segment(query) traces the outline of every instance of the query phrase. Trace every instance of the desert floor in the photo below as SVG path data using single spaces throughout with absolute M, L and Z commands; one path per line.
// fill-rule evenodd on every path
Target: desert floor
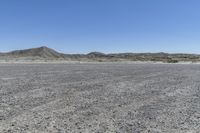
M 194 64 L 125 64 L 121 63 L 87 64 L 59 64 L 53 63 L 39 64 L 41 63 L 33 64 L 12 64 L 0 63 L 0 132 L 5 133 L 9 132 L 14 133 L 46 133 L 44 132 L 56 133 L 132 133 L 200 133 L 200 64 Z

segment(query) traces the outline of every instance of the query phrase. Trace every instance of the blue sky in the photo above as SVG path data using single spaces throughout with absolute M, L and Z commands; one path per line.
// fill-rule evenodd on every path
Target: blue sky
M 107 53 L 120 52 L 166 52 L 175 53 L 179 52 L 196 53 L 200 53 L 200 0 L 0 0 L 0 51 L 8 51 L 16 49 L 21 49 L 42 46 L 44 45 L 55 49 L 61 52 L 70 53 L 87 53 L 91 51 L 99 51 Z

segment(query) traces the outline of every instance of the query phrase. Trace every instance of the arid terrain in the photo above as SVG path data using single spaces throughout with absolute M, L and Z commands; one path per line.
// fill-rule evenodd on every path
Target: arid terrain
M 200 55 L 198 54 L 178 53 L 173 53 L 173 54 L 161 52 L 157 53 L 109 53 L 107 54 L 99 52 L 91 52 L 87 54 L 69 54 L 57 52 L 56 50 L 49 48 L 45 46 L 42 46 L 42 47 L 26 49 L 22 50 L 15 50 L 10 52 L 2 53 L 0 51 L 0 62 L 31 62 L 42 62 L 63 61 L 71 61 L 92 62 L 120 62 L 133 61 L 131 62 L 140 61 L 144 62 L 148 61 L 155 62 L 174 63 L 183 62 L 188 62 L 199 63 L 200 61 Z
M 200 133 L 200 65 L 196 64 L 117 64 L 119 63 L 111 64 L 103 63 L 101 64 L 0 64 L 0 132 L 3 133 L 83 133 L 172 133 Z

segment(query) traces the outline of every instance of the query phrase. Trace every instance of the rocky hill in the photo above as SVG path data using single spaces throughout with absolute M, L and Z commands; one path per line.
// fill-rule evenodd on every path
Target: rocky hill
M 33 57 L 48 58 L 52 58 L 50 59 L 59 58 L 63 58 L 64 56 L 56 51 L 47 47 L 43 46 L 43 47 L 29 49 L 21 50 L 17 50 L 6 53 L 4 53 L 4 56 L 15 57 Z

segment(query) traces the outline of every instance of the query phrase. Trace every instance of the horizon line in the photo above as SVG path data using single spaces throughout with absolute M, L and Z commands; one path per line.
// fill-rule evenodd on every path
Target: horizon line
M 44 45 L 40 45 L 42 46 L 36 47 L 24 48 L 20 49 L 16 49 L 5 51 L 0 51 L 0 53 L 7 53 L 15 51 L 26 50 L 32 49 L 43 48 L 48 48 L 60 53 L 65 54 L 87 54 L 91 53 L 96 52 L 104 54 L 128 54 L 126 53 L 135 54 L 148 54 L 146 53 L 152 54 L 156 53 L 171 54 L 187 54 L 196 55 L 200 55 L 200 53 L 188 52 L 174 52 L 154 51 L 155 52 L 151 51 L 145 51 L 147 52 L 141 51 L 142 52 L 136 51 L 138 52 L 134 51 L 136 52 L 130 51 L 132 52 L 128 51 L 124 51 L 118 52 L 120 51 L 112 52 L 105 52 L 96 50 L 85 52 L 75 52 L 69 53 L 71 52 L 66 52 L 59 50 L 55 49 L 57 48 L 52 48 Z

